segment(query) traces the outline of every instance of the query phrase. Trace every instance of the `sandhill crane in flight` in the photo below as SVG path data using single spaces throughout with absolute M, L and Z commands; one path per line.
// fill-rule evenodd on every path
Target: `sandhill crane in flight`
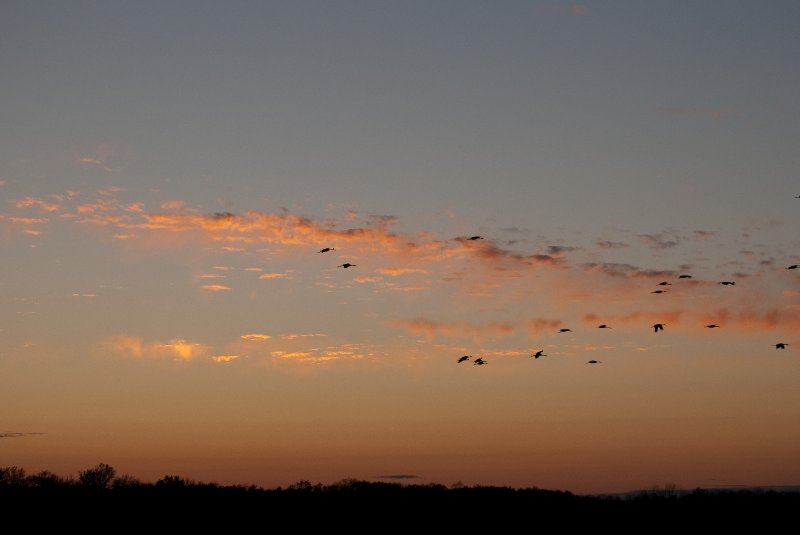
M 345 263 L 336 267 L 341 267 L 346 269 L 350 267 L 356 267 L 356 265 L 348 263 Z
M 330 251 L 334 251 L 335 249 L 336 248 L 326 247 L 317 252 L 320 253 L 325 253 Z
M 657 284 L 659 286 L 665 286 L 672 285 L 672 284 L 666 281 L 663 281 Z
M 481 240 L 484 239 L 484 238 L 478 235 L 476 235 L 468 238 L 466 239 L 469 241 Z
M 483 365 L 487 363 L 482 357 L 479 357 L 479 358 L 475 360 L 473 364 L 476 365 Z
M 597 327 L 600 329 L 610 329 L 612 328 L 608 325 L 606 324 L 602 324 Z
M 539 350 L 536 352 L 532 355 L 530 355 L 536 359 L 537 359 L 543 356 L 547 356 L 547 355 L 543 353 L 543 350 Z
M 714 329 L 714 328 L 718 328 L 721 326 L 714 324 L 708 324 L 710 325 L 705 325 L 705 328 Z
M 460 363 L 461 363 L 470 359 L 470 356 L 465 355 L 465 356 L 460 357 L 457 362 Z
M 667 293 L 667 290 L 655 290 L 649 293 L 658 294 Z
M 735 285 L 735 282 L 733 281 L 720 281 L 719 284 L 727 286 L 731 286 Z
M 664 326 L 667 324 L 657 323 L 653 325 L 654 331 L 655 332 L 657 333 L 660 330 L 664 331 Z
M 569 328 L 560 328 L 558 332 L 560 333 L 571 332 L 571 329 Z
M 683 274 L 678 277 L 680 279 L 689 279 L 693 277 L 691 275 Z
M 790 344 L 786 343 L 777 343 L 775 346 L 776 349 L 784 349 Z
M 800 266 L 800 265 L 794 264 L 795 265 L 791 265 L 786 268 L 788 270 L 794 270 L 799 268 Z
M 586 363 L 587 364 L 598 364 L 603 362 L 601 361 L 595 360 L 591 360 Z

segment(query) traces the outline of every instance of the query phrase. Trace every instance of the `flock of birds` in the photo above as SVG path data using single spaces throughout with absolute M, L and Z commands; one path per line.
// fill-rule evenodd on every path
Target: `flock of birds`
M 665 330 L 666 323 L 656 323 L 652 325 L 655 333 Z M 472 361 L 474 365 L 482 366 L 488 362 L 480 356 Z M 464 362 L 470 361 L 473 357 L 469 355 L 462 355 L 457 360 L 458 365 Z M 529 356 L 535 359 L 545 356 L 544 350 L 539 350 Z M 473 241 L 485 239 L 482 236 L 476 235 L 461 239 L 467 241 Z M 779 342 L 775 344 L 775 349 L 785 349 L 790 344 L 783 342 Z M 346 269 L 352 267 L 357 267 L 357 265 L 347 262 L 337 266 Z M 734 286 L 736 281 L 720 281 L 719 284 L 725 286 Z M 332 247 L 326 247 L 317 252 L 320 253 L 326 253 L 336 250 Z M 796 270 L 800 268 L 800 264 L 794 264 L 785 268 L 788 270 Z M 664 287 L 673 285 L 667 281 L 661 281 L 656 286 Z M 708 324 L 703 327 L 710 329 L 720 328 L 722 326 L 715 324 Z M 658 289 L 650 292 L 654 294 L 667 293 L 667 289 Z M 692 275 L 684 274 L 680 274 L 677 279 L 691 279 Z M 601 324 L 596 328 L 603 329 L 611 329 L 612 327 L 606 324 Z M 571 328 L 560 328 L 558 333 L 572 332 Z M 602 364 L 600 360 L 588 360 L 586 364 Z
M 656 323 L 652 325 L 655 333 L 665 330 L 666 323 Z M 529 356 L 533 358 L 538 359 L 546 355 L 543 350 L 538 350 Z M 462 355 L 457 360 L 458 364 L 469 361 L 473 357 L 469 355 Z M 785 349 L 790 344 L 783 342 L 779 342 L 775 344 L 775 349 Z M 484 365 L 488 362 L 481 357 L 473 361 L 473 365 Z M 734 286 L 736 281 L 720 281 L 719 284 L 726 286 Z M 602 361 L 592 359 L 585 363 L 591 365 L 603 363 Z M 786 267 L 787 270 L 796 270 L 800 267 L 797 263 Z M 712 329 L 720 328 L 721 326 L 717 324 L 704 325 L 705 328 Z M 573 332 L 571 328 L 561 328 L 556 332 L 561 333 Z M 667 281 L 661 281 L 656 286 L 670 286 L 673 284 Z M 678 276 L 679 279 L 691 279 L 693 275 L 683 274 Z M 611 329 L 612 327 L 606 324 L 601 324 L 596 327 L 602 329 Z M 650 292 L 656 294 L 666 293 L 667 290 L 660 289 Z

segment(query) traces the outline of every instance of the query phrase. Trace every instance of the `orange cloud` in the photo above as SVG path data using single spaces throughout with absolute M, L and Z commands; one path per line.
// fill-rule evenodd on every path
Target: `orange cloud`
M 251 333 L 249 334 L 244 334 L 240 336 L 241 339 L 251 341 L 264 341 L 273 337 L 270 335 L 259 333 Z
M 438 322 L 424 318 L 418 318 L 413 320 L 397 320 L 392 323 L 396 326 L 404 329 L 414 334 L 426 336 L 430 338 L 437 335 L 449 337 L 470 337 L 474 339 L 479 340 L 485 337 L 501 337 L 509 335 L 514 332 L 514 327 L 508 323 L 500 322 L 491 322 L 484 324 L 446 323 Z
M 175 339 L 168 342 L 160 342 L 144 343 L 141 337 L 122 335 L 113 337 L 105 341 L 105 348 L 113 353 L 135 358 L 157 359 L 190 360 L 207 355 L 208 347 L 202 344 L 189 342 L 183 339 Z
M 424 274 L 428 274 L 427 270 L 419 268 L 412 268 L 390 267 L 385 268 L 380 268 L 376 271 L 383 275 L 394 276 L 398 276 L 406 274 L 412 274 L 417 273 Z
M 232 288 L 228 286 L 220 285 L 204 285 L 200 287 L 204 290 L 214 292 L 228 291 L 232 290 Z
M 38 208 L 43 211 L 48 212 L 54 212 L 59 210 L 59 206 L 55 204 L 49 203 L 39 198 L 33 197 L 26 197 L 19 200 L 15 203 L 16 208 L 20 209 L 31 208 Z
M 238 355 L 218 355 L 210 357 L 212 360 L 219 363 L 228 363 L 236 359 L 240 358 L 240 356 Z
M 287 276 L 286 274 L 282 273 L 265 273 L 259 276 L 259 280 L 264 280 L 282 278 L 286 278 Z
M 527 321 L 525 324 L 526 330 L 533 339 L 538 339 L 542 332 L 553 333 L 563 324 L 562 320 L 541 318 L 536 318 Z
M 180 210 L 185 206 L 185 202 L 180 200 L 171 200 L 169 201 L 165 201 L 160 204 L 160 207 L 165 210 Z
M 81 164 L 93 166 L 108 172 L 112 172 L 115 170 L 106 164 L 106 163 L 103 159 L 88 156 L 77 159 L 76 163 Z
M 16 224 L 21 224 L 25 225 L 34 224 L 43 224 L 51 221 L 47 218 L 41 218 L 19 217 L 9 217 L 8 219 L 11 223 Z

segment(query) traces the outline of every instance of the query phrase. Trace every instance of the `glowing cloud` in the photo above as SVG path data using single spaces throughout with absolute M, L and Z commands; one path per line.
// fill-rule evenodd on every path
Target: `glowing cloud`
M 212 356 L 211 358 L 214 362 L 223 363 L 227 363 L 231 362 L 236 359 L 238 359 L 241 357 L 238 355 L 215 355 L 217 356 Z
M 398 276 L 408 274 L 413 274 L 417 273 L 422 274 L 428 274 L 427 270 L 419 268 L 412 268 L 390 267 L 377 269 L 377 272 L 383 275 L 394 276 Z
M 260 281 L 261 280 L 265 280 L 282 278 L 286 278 L 287 276 L 286 274 L 282 273 L 264 273 L 258 277 Z
M 273 337 L 270 335 L 259 333 L 251 333 L 249 334 L 244 334 L 239 337 L 243 340 L 254 341 L 264 341 Z
M 228 291 L 232 290 L 232 288 L 228 286 L 222 285 L 203 285 L 200 287 L 204 290 L 212 292 L 219 292 Z

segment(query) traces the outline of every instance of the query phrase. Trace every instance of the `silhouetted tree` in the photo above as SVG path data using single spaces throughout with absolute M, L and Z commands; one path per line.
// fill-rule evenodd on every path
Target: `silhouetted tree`
M 40 488 L 53 488 L 65 485 L 66 481 L 61 477 L 54 473 L 48 470 L 43 470 L 29 477 L 28 479 L 33 486 Z
M 6 467 L 0 468 L 0 485 L 11 486 L 24 486 L 26 482 L 25 471 L 23 468 L 15 466 Z
M 134 487 L 142 485 L 142 482 L 137 478 L 128 474 L 123 474 L 113 480 L 112 485 L 111 483 L 112 488 L 117 488 Z
M 92 468 L 79 472 L 79 483 L 86 487 L 96 489 L 105 489 L 109 488 L 116 474 L 116 470 L 108 464 L 100 463 Z

